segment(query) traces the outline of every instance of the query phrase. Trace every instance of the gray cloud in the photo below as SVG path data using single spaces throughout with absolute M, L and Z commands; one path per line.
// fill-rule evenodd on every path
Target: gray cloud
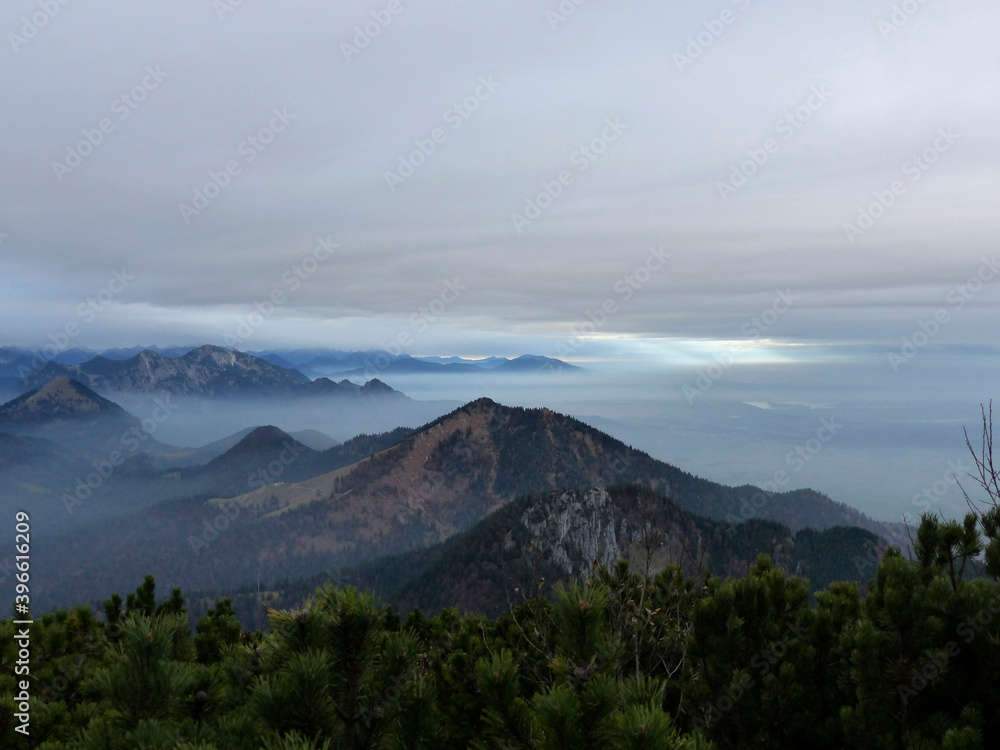
M 552 29 L 545 4 L 516 1 L 494 9 L 454 2 L 399 3 L 390 23 L 348 62 L 343 49 L 389 2 L 297 3 L 278 6 L 247 0 L 222 18 L 207 1 L 182 5 L 17 2 L 0 13 L 5 74 L 0 80 L 0 175 L 0 271 L 9 343 L 34 344 L 79 317 L 78 306 L 104 288 L 113 271 L 125 268 L 137 278 L 84 327 L 77 343 L 88 345 L 217 341 L 276 289 L 287 297 L 248 346 L 315 344 L 365 347 L 394 338 L 451 278 L 469 287 L 413 344 L 411 352 L 546 352 L 609 297 L 619 303 L 586 355 L 614 357 L 614 335 L 662 340 L 731 340 L 786 287 L 801 298 L 767 333 L 776 340 L 860 347 L 896 342 L 996 251 L 998 88 L 992 35 L 1000 10 L 982 0 L 958 6 L 926 3 L 885 39 L 894 3 L 847 2 L 820 8 L 742 0 L 695 7 L 588 2 Z M 987 284 L 949 324 L 948 344 L 990 345 L 1000 284 Z M 643 262 L 652 246 L 663 246 L 672 259 L 627 299 L 614 286 Z M 896 181 L 906 188 L 852 245 L 843 229 Z M 327 235 L 341 247 L 294 288 L 284 278 Z M 572 179 L 519 235 L 513 220 L 564 174 Z M 948 128 L 960 137 L 914 180 L 906 169 Z M 763 151 L 768 156 L 725 201 L 718 187 Z M 613 140 L 598 144 L 611 117 L 628 127 Z M 399 171 L 402 158 L 414 168 L 392 191 L 385 174 Z M 29 40 L 33 16 L 59 9 Z M 205 206 L 186 218 L 178 205 L 196 206 L 195 190 L 206 196 Z M 817 109 L 807 105 L 816 88 L 831 92 Z M 73 167 L 67 150 L 86 152 Z

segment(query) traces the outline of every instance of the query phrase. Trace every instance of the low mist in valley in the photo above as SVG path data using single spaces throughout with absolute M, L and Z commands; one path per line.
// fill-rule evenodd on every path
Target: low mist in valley
M 250 427 L 273 425 L 287 432 L 315 429 L 341 443 L 357 435 L 386 432 L 401 426 L 418 427 L 461 405 L 462 401 L 401 399 L 388 401 L 351 401 L 336 399 L 309 398 L 287 399 L 273 397 L 208 399 L 197 397 L 171 396 L 168 403 L 174 408 L 168 419 L 156 423 L 154 434 L 157 440 L 176 446 L 199 447 Z M 139 418 L 151 418 L 158 406 L 156 399 L 146 396 L 116 394 L 111 397 Z
M 971 467 L 963 429 L 976 441 L 981 431 L 980 403 L 989 402 L 990 375 L 963 369 L 959 360 L 927 357 L 913 365 L 913 373 L 893 374 L 883 361 L 822 364 L 735 364 L 703 391 L 698 390 L 699 369 L 617 363 L 583 363 L 582 371 L 505 375 L 500 374 L 394 375 L 384 380 L 408 398 L 388 401 L 258 398 L 199 398 L 172 396 L 166 401 L 173 409 L 167 420 L 150 422 L 157 440 L 174 446 L 199 447 L 254 426 L 274 425 L 285 431 L 316 430 L 341 443 L 359 434 L 385 432 L 397 427 L 416 428 L 476 398 L 487 397 L 507 405 L 552 409 L 575 417 L 657 458 L 700 476 L 728 485 L 750 484 L 783 490 L 810 487 L 884 520 L 914 520 L 924 511 L 959 517 L 967 507 L 958 482 Z M 158 402 L 149 396 L 115 393 L 112 398 L 140 419 L 152 417 Z M 834 434 L 814 453 L 807 444 L 823 426 L 825 420 L 832 420 Z M 941 391 L 934 383 L 953 376 L 956 387 Z
M 926 357 L 913 363 L 911 372 L 893 373 L 882 356 L 847 362 L 812 364 L 736 363 L 704 391 L 688 400 L 683 387 L 697 388 L 698 374 L 707 368 L 652 366 L 648 364 L 586 364 L 583 372 L 509 376 L 395 376 L 389 384 L 415 399 L 470 401 L 482 395 L 508 405 L 548 408 L 572 415 L 657 458 L 708 479 L 729 485 L 752 484 L 761 487 L 783 469 L 789 477 L 780 490 L 810 487 L 882 519 L 900 521 L 905 515 L 911 523 L 924 511 L 958 517 L 968 509 L 952 469 L 971 493 L 972 485 L 965 473 L 973 468 L 963 433 L 966 428 L 975 445 L 981 434 L 980 404 L 989 403 L 992 374 L 967 366 L 960 357 Z M 805 445 L 819 431 L 825 418 L 843 426 L 813 455 Z M 807 459 L 793 454 L 802 445 Z

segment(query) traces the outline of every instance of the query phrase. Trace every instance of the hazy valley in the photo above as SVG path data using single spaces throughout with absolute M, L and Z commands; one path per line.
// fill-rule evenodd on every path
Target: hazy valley
M 259 585 L 287 605 L 308 594 L 317 577 L 367 576 L 398 601 L 446 606 L 448 597 L 425 598 L 418 575 L 404 580 L 382 568 L 425 569 L 453 553 L 456 535 L 480 535 L 474 563 L 500 573 L 472 575 L 492 582 L 469 605 L 497 610 L 500 594 L 526 573 L 529 557 L 550 572 L 549 585 L 584 573 L 595 559 L 609 565 L 617 555 L 633 556 L 638 524 L 632 487 L 644 487 L 642 499 L 675 563 L 723 574 L 739 571 L 764 551 L 792 572 L 830 568 L 863 584 L 871 561 L 887 541 L 908 546 L 903 525 L 878 521 L 821 493 L 802 488 L 793 465 L 769 483 L 732 487 L 702 479 L 612 436 L 616 430 L 642 436 L 642 429 L 623 413 L 603 430 L 547 409 L 506 406 L 484 397 L 458 406 L 446 400 L 417 401 L 374 378 L 363 383 L 307 376 L 288 366 L 297 355 L 265 355 L 274 360 L 201 346 L 188 351 L 113 353 L 126 358 L 97 357 L 74 364 L 47 364 L 54 378 L 0 405 L 0 432 L 6 445 L 2 469 L 4 513 L 30 508 L 40 551 L 38 600 L 50 607 L 97 600 L 149 573 L 191 592 L 235 592 Z M 589 386 L 590 373 L 545 358 L 496 359 L 482 365 L 444 360 L 425 364 L 463 382 L 460 388 L 571 389 Z M 493 515 L 518 498 L 521 520 L 507 512 L 504 532 L 528 541 L 541 532 L 527 524 L 533 505 L 580 492 L 603 499 L 604 517 L 577 519 L 558 551 L 540 546 L 497 549 L 483 523 L 498 528 Z M 807 528 L 820 532 L 837 526 L 865 528 L 839 551 L 840 563 L 800 556 L 793 538 Z M 374 354 L 310 353 L 312 366 L 333 361 L 350 370 Z M 844 426 L 819 410 L 816 419 L 824 451 Z M 596 547 L 583 542 L 597 524 L 612 535 Z M 172 443 L 179 434 L 215 439 L 187 448 Z M 825 572 L 813 575 L 818 589 L 836 578 Z M 129 412 L 99 392 L 146 411 Z M 682 438 L 684 425 L 674 422 L 670 432 Z M 750 450 L 734 463 L 758 459 Z M 516 361 L 520 371 L 498 372 Z M 799 471 L 813 455 L 801 453 Z M 463 578 L 452 586 L 476 588 Z M 744 405 L 747 416 L 762 410 Z M 418 557 L 400 563 L 401 553 Z

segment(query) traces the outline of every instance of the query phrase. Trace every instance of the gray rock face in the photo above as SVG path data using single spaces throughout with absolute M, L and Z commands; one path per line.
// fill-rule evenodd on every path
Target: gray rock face
M 604 567 L 613 565 L 619 558 L 625 557 L 632 536 L 623 519 L 618 519 L 615 506 L 604 489 L 595 488 L 584 492 L 570 491 L 534 506 L 520 519 L 534 539 L 537 550 L 572 576 L 589 577 L 590 567 L 594 560 Z

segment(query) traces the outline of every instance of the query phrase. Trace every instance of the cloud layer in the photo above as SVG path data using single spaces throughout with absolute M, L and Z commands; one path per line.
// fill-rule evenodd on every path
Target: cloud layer
M 846 2 L 820 7 L 750 0 L 697 5 L 509 1 L 498 8 L 455 2 L 301 2 L 278 5 L 246 0 L 170 4 L 21 0 L 0 13 L 5 74 L 0 79 L 0 268 L 7 344 L 38 345 L 72 321 L 80 325 L 79 346 L 221 342 L 247 315 L 263 315 L 245 349 L 285 344 L 367 348 L 412 333 L 411 353 L 552 353 L 559 341 L 586 334 L 576 357 L 686 356 L 736 340 L 767 340 L 816 358 L 890 351 L 943 308 L 949 317 L 935 345 L 990 346 L 1000 286 L 991 275 L 1000 210 L 996 173 L 1000 94 L 994 40 L 1000 9 L 988 2 Z M 783 293 L 794 301 L 776 317 L 770 313 Z M 111 294 L 115 273 L 135 278 Z M 666 261 L 650 264 L 654 247 Z

